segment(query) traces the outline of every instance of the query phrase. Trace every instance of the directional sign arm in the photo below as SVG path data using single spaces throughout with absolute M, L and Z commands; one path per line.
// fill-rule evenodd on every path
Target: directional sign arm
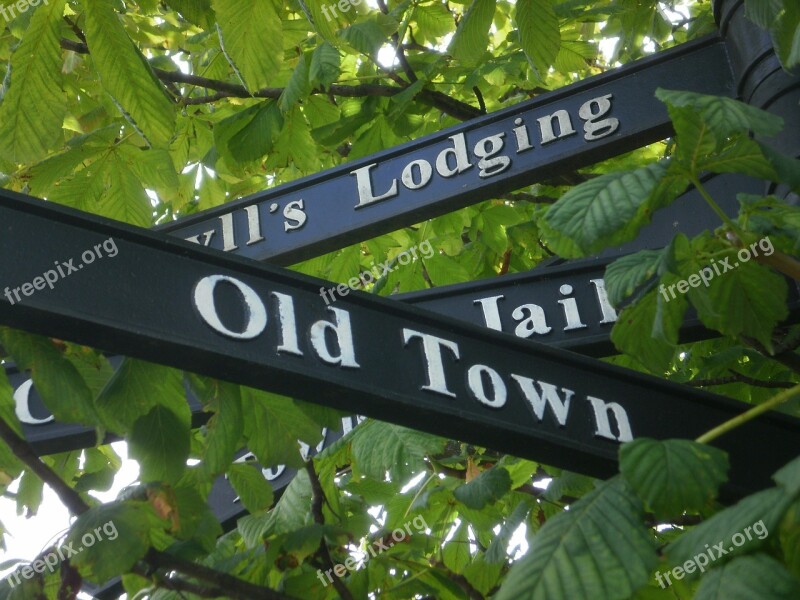
M 550 92 L 533 99 L 419 139 L 159 227 L 201 245 L 285 266 L 356 243 L 551 177 L 638 148 L 668 136 L 673 131 L 665 106 L 654 97 L 655 90 L 666 81 L 680 80 L 682 89 L 709 94 L 736 96 L 724 43 L 718 36 L 708 36 Z
M 25 261 L 5 261 L 0 268 L 0 282 L 28 282 L 59 258 L 75 256 L 113 237 L 119 254 L 61 280 L 55 290 L 43 289 L 17 305 L 0 298 L 0 323 L 77 342 L 382 419 L 602 477 L 615 471 L 619 443 L 635 436 L 692 438 L 742 411 L 740 403 L 604 364 L 595 360 L 473 326 L 372 295 L 355 293 L 327 307 L 319 295 L 321 280 L 200 248 L 185 242 L 5 192 L 0 197 L 0 248 L 6 256 L 25 247 Z M 740 494 L 768 485 L 767 475 L 798 453 L 798 420 L 773 413 L 727 435 L 720 443 L 731 455 L 733 485 Z

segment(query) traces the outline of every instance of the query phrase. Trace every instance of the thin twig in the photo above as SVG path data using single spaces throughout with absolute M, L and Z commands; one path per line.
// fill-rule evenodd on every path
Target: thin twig
M 310 481 L 312 496 L 311 514 L 316 524 L 324 525 L 323 506 L 325 502 L 325 497 L 324 492 L 313 462 L 313 458 L 309 458 L 304 465 Z M 326 574 L 330 573 L 332 576 L 332 584 L 341 597 L 346 600 L 354 600 L 350 591 L 339 578 L 335 571 L 333 561 L 324 536 L 320 540 L 319 552 L 324 564 L 326 570 Z
M 789 349 L 772 353 L 759 341 L 754 338 L 744 335 L 740 338 L 767 358 L 777 361 L 800 375 L 800 355 L 796 354 L 793 349 Z
M 41 461 L 29 444 L 23 439 L 0 417 L 0 439 L 5 442 L 16 456 L 34 473 L 53 490 L 61 501 L 73 515 L 79 515 L 89 510 L 89 506 L 77 491 L 68 486 L 48 465 Z
M 475 94 L 478 101 L 480 110 L 482 114 L 486 114 L 487 112 L 485 100 L 481 91 L 478 86 L 473 86 L 473 91 Z
M 154 68 L 153 72 L 162 82 L 183 83 L 220 92 L 205 97 L 205 101 L 217 101 L 228 97 L 243 98 L 279 98 L 285 88 L 264 88 L 251 93 L 244 86 L 185 73 Z M 422 89 L 417 95 L 417 99 L 430 105 L 444 113 L 459 120 L 467 120 L 481 115 L 480 110 L 440 92 Z M 334 84 L 325 89 L 313 89 L 311 94 L 330 94 L 343 97 L 390 97 L 403 91 L 407 84 L 401 78 L 399 87 L 376 84 L 351 86 Z M 90 54 L 87 44 L 65 39 L 61 39 L 61 48 L 81 54 Z M 188 105 L 202 103 L 189 98 L 182 98 L 181 102 Z
M 700 380 L 686 381 L 686 385 L 693 387 L 705 387 L 723 385 L 739 382 L 758 387 L 767 388 L 782 388 L 787 389 L 793 387 L 797 383 L 788 381 L 767 381 L 754 379 L 745 375 L 729 369 L 730 376 Z
M 699 443 L 707 443 L 736 428 L 752 420 L 758 416 L 775 408 L 781 404 L 796 396 L 800 395 L 800 383 L 793 387 L 777 394 L 767 401 L 727 421 L 698 437 L 695 441 Z
M 395 46 L 395 53 L 400 63 L 410 82 L 413 83 L 417 81 L 417 77 L 410 65 L 405 54 L 404 48 L 397 32 L 395 32 L 391 36 Z M 377 0 L 378 7 L 384 14 L 389 15 L 389 10 L 384 0 Z
M 291 600 L 291 597 L 266 587 L 256 585 L 231 575 L 179 557 L 165 552 L 155 550 L 151 548 L 145 558 L 146 562 L 153 567 L 170 571 L 176 571 L 201 581 L 212 584 L 222 590 L 226 596 L 238 600 L 250 600 L 254 599 L 271 600 Z

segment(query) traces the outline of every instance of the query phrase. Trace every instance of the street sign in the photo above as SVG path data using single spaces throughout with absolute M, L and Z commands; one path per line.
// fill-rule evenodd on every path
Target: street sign
M 0 250 L 5 257 L 24 248 L 25 259 L 0 263 L 0 281 L 26 296 L 19 303 L 0 296 L 0 324 L 40 333 L 389 421 L 597 476 L 615 473 L 619 443 L 634 437 L 694 437 L 743 411 L 741 403 L 647 376 L 527 340 L 522 340 L 357 291 L 327 307 L 318 292 L 323 281 L 237 257 L 4 191 L 0 196 Z M 800 420 L 772 413 L 721 438 L 720 445 L 731 455 L 731 493 L 746 493 L 770 484 L 767 476 L 798 453 Z M 69 272 L 51 287 L 43 285 L 54 264 L 70 266 Z M 99 248 L 108 251 L 113 244 L 115 252 L 96 259 Z
M 734 97 L 733 81 L 724 44 L 718 36 L 710 36 L 654 55 L 423 138 L 257 194 L 161 227 L 160 231 L 170 232 L 199 244 L 284 266 L 356 243 L 486 199 L 648 144 L 668 136 L 672 130 L 665 106 L 653 96 L 656 88 L 670 81 L 680 82 L 680 89 Z
M 667 245 L 677 231 L 692 236 L 718 225 L 720 219 L 705 203 L 696 190 L 689 190 L 668 207 L 656 213 L 653 220 L 635 241 L 606 251 L 601 258 L 571 262 L 555 267 L 541 266 L 528 272 L 392 296 L 391 298 L 453 317 L 591 356 L 607 356 L 615 352 L 608 336 L 617 316 L 605 297 L 603 278 L 605 267 L 618 254 Z M 56 422 L 41 400 L 31 380 L 12 365 L 4 365 L 14 392 L 17 414 L 22 424 L 24 436 L 40 456 L 93 446 L 96 442 L 94 430 L 81 425 Z M 763 193 L 764 182 L 736 173 L 707 177 L 702 183 L 731 217 L 738 211 L 737 193 Z M 681 341 L 687 342 L 717 335 L 705 329 L 691 312 L 681 327 Z M 186 391 L 195 427 L 202 425 L 209 417 L 187 386 Z M 800 303 L 795 284 L 790 286 L 791 323 L 800 319 Z M 574 297 L 576 326 L 570 328 L 563 301 Z M 123 357 L 110 357 L 115 369 Z M 561 289 L 574 291 L 566 294 Z

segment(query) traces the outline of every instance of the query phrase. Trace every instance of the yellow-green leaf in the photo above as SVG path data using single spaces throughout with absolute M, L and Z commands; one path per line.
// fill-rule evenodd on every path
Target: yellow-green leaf
M 217 15 L 223 49 L 247 87 L 252 92 L 270 85 L 279 71 L 283 60 L 283 33 L 281 16 L 282 8 L 278 0 L 214 0 L 213 5 Z
M 9 86 L 0 105 L 0 154 L 4 159 L 17 163 L 30 163 L 44 158 L 58 143 L 67 109 L 67 104 L 62 88 L 62 53 L 60 45 L 60 28 L 65 0 L 52 0 L 47 4 L 43 4 L 33 12 L 30 24 L 19 46 L 11 57 L 11 74 Z
M 142 54 L 129 37 L 118 16 L 111 0 L 92 0 L 85 2 L 85 32 L 94 65 L 99 74 L 103 86 L 135 129 L 153 145 L 166 146 L 174 133 L 176 116 L 174 106 Z

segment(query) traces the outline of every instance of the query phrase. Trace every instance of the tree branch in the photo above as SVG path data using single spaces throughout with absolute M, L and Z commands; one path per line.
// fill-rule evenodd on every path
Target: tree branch
M 395 46 L 395 53 L 400 63 L 410 82 L 413 83 L 417 81 L 417 78 L 407 59 L 404 48 L 397 32 L 395 32 L 391 36 Z M 389 14 L 388 8 L 384 0 L 377 0 L 379 8 L 384 14 Z
M 266 600 L 292 600 L 292 598 L 269 588 L 253 584 L 234 576 L 179 557 L 160 551 L 151 548 L 145 558 L 146 562 L 151 566 L 156 568 L 179 572 L 201 581 L 212 584 L 223 591 L 222 595 L 237 600 L 251 600 L 255 598 Z
M 181 103 L 193 105 L 216 101 L 229 97 L 244 98 L 266 98 L 277 99 L 283 92 L 285 88 L 264 88 L 251 93 L 244 86 L 180 72 L 153 68 L 154 74 L 164 83 L 182 83 L 216 91 L 218 93 L 200 98 L 180 98 Z M 481 115 L 479 110 L 442 93 L 429 90 L 421 90 L 417 96 L 418 99 L 459 120 L 467 120 Z M 376 84 L 366 84 L 351 86 L 334 84 L 325 89 L 320 88 L 312 90 L 311 94 L 330 94 L 343 97 L 389 97 L 402 92 L 406 88 Z M 82 54 L 90 54 L 88 46 L 84 43 L 63 39 L 60 44 L 63 49 Z
M 704 387 L 722 385 L 740 382 L 757 387 L 770 388 L 792 388 L 797 383 L 786 381 L 767 381 L 754 379 L 730 369 L 731 376 L 721 377 L 702 380 L 695 380 L 686 382 L 686 385 L 693 387 Z
M 53 490 L 61 501 L 73 515 L 79 515 L 89 510 L 89 506 L 77 491 L 68 486 L 48 465 L 41 461 L 29 444 L 23 439 L 0 417 L 0 439 L 5 442 L 16 456 L 34 473 Z
M 741 336 L 743 340 L 767 358 L 777 361 L 800 375 L 800 355 L 796 354 L 792 349 L 778 349 L 777 353 L 771 354 L 757 339 L 746 336 Z
M 312 495 L 311 513 L 316 523 L 322 525 L 324 524 L 323 504 L 325 503 L 325 497 L 324 492 L 313 462 L 313 458 L 309 458 L 305 464 L 305 468 L 310 480 Z M 333 561 L 324 536 L 320 540 L 319 552 L 322 558 L 327 573 L 331 573 L 332 577 L 332 583 L 341 598 L 348 600 L 354 600 L 350 591 L 339 578 L 335 571 Z

